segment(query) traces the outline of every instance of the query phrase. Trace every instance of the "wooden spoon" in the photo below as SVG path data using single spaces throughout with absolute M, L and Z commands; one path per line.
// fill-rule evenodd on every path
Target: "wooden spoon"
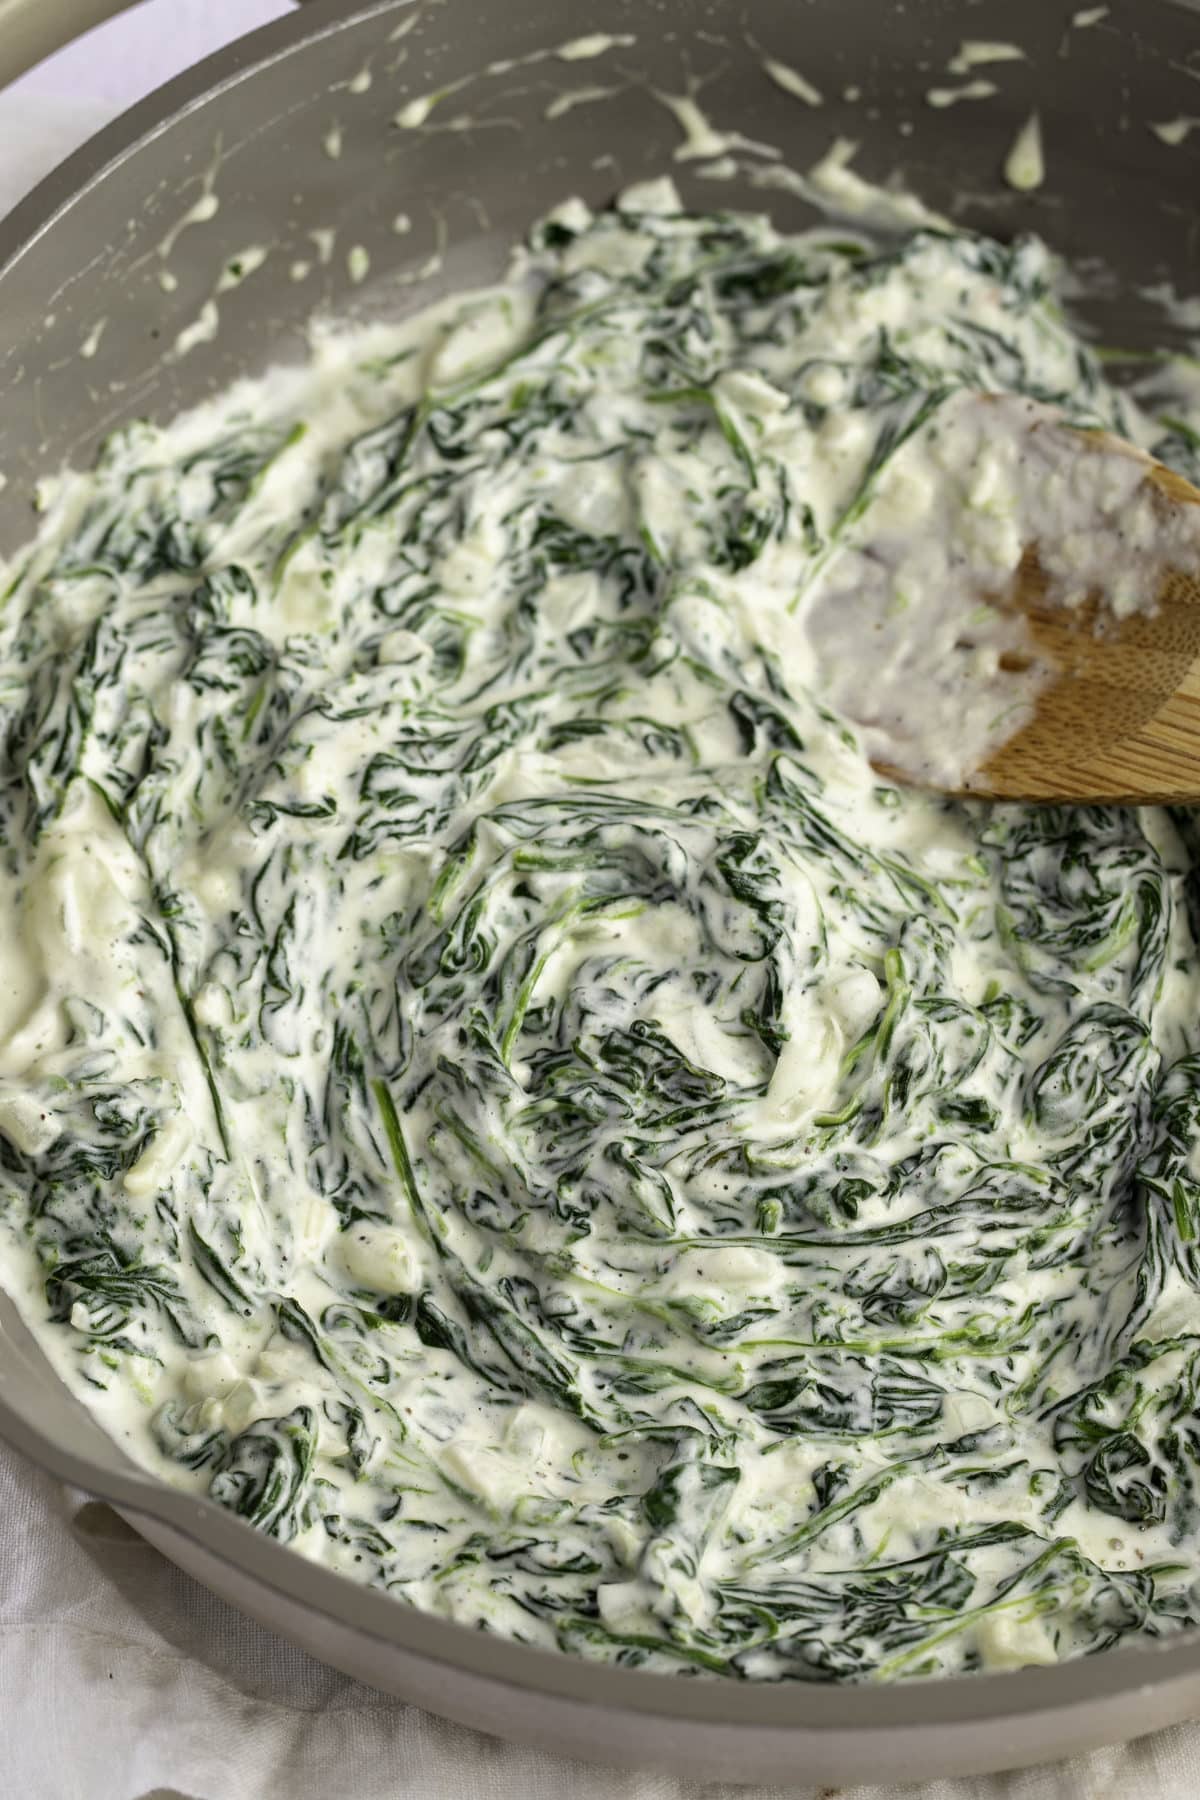
M 1187 568 L 1172 566 L 1160 555 L 1147 555 L 1146 583 L 1157 604 L 1118 621 L 1094 598 L 1082 609 L 1051 603 L 1036 543 L 1028 547 L 1007 602 L 1027 615 L 1040 661 L 1054 671 L 1037 694 L 1034 718 L 988 757 L 963 786 L 972 796 L 1031 801 L 1142 803 L 1200 802 L 1200 535 L 1200 513 L 1186 517 L 1179 510 L 1200 507 L 1200 489 L 1119 438 L 1103 432 L 1070 431 L 1069 435 L 1086 449 L 1134 457 L 1144 462 L 1155 513 L 1161 517 L 1164 543 L 1192 537 L 1198 547 Z

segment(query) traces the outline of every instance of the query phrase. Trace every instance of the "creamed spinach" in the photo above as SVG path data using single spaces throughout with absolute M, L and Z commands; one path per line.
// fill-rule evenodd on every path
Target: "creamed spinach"
M 323 339 L 308 366 L 247 383 L 171 426 L 122 428 L 89 472 L 46 484 L 39 538 L 10 564 L 0 628 L 1 789 L 0 1226 L 4 1279 L 59 1368 L 134 1459 L 325 1563 L 420 1607 L 531 1643 L 630 1665 L 766 1679 L 887 1679 L 1054 1660 L 1170 1633 L 1200 1617 L 1200 1023 L 1191 819 L 1153 811 L 966 806 L 888 784 L 824 700 L 803 611 L 876 505 L 886 469 L 919 459 L 941 407 L 964 388 L 1025 395 L 1136 437 L 1196 476 L 1196 439 L 1182 422 L 1160 428 L 1110 387 L 1053 302 L 1054 266 L 1043 246 L 928 231 L 888 244 L 826 229 L 784 240 L 759 218 L 690 214 L 655 183 L 594 218 L 572 202 L 539 227 L 512 281 L 402 325 Z

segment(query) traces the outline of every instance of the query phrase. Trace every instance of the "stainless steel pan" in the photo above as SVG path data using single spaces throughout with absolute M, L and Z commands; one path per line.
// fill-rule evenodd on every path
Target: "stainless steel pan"
M 600 201 L 626 180 L 671 166 L 679 130 L 653 92 L 695 89 L 718 124 L 785 146 L 801 168 L 839 132 L 860 140 L 859 167 L 879 178 L 900 164 L 911 186 L 958 219 L 1003 234 L 1038 228 L 1075 259 L 1091 259 L 1097 292 L 1088 317 L 1108 342 L 1145 344 L 1162 326 L 1133 287 L 1169 279 L 1182 294 L 1200 290 L 1200 135 L 1170 150 L 1146 126 L 1200 111 L 1200 14 L 1170 0 L 1110 0 L 1108 17 L 1091 30 L 1067 30 L 1072 0 L 908 0 L 905 7 L 853 0 L 590 0 L 585 13 L 569 0 L 379 0 L 359 5 L 318 1 L 216 56 L 137 107 L 62 166 L 0 228 L 0 547 L 9 551 L 31 532 L 30 482 L 65 459 L 85 459 L 110 427 L 137 414 L 169 415 L 240 372 L 303 353 L 303 325 L 317 306 L 353 313 L 411 310 L 436 291 L 490 277 L 534 214 L 573 190 Z M 756 1687 L 585 1665 L 430 1619 L 308 1563 L 214 1506 L 160 1486 L 132 1467 L 61 1385 L 8 1306 L 0 1301 L 0 1433 L 47 1469 L 119 1506 L 157 1546 L 221 1595 L 321 1658 L 379 1687 L 469 1724 L 583 1755 L 749 1780 L 901 1780 L 1048 1759 L 1200 1714 L 1200 1635 L 1048 1669 L 885 1688 Z M 120 5 L 0 0 L 0 80 Z M 1016 40 L 1027 52 L 988 103 L 933 110 L 923 101 L 962 37 Z M 1035 106 L 1042 113 L 1050 173 L 1044 191 L 1021 198 L 999 184 L 999 165 L 1015 131 Z M 254 242 L 271 252 L 254 277 L 220 299 L 220 330 L 181 356 L 174 345 L 211 297 L 220 266 Z M 432 120 L 469 119 L 458 129 L 399 130 L 391 121 L 405 100 L 470 78 Z M 585 66 L 531 57 L 585 31 L 630 34 L 637 41 Z M 761 71 L 763 52 L 799 68 L 831 100 L 813 111 L 777 89 Z M 621 96 L 546 119 L 547 104 L 561 88 L 595 82 L 598 69 Z M 699 205 L 765 204 L 737 182 L 713 188 L 679 163 L 682 188 Z M 210 187 L 220 209 L 160 247 Z M 769 205 L 784 227 L 805 219 L 800 201 L 776 192 Z M 335 121 L 343 134 L 338 158 L 322 146 Z

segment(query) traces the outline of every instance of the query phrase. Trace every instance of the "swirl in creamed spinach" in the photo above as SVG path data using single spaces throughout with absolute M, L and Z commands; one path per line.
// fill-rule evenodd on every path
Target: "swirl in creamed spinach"
M 3 720 L 0 1227 L 5 1282 L 58 1368 L 135 1460 L 334 1568 L 422 1608 L 530 1643 L 650 1668 L 772 1679 L 886 1679 L 1051 1661 L 1172 1632 L 1198 1618 L 1200 964 L 1191 921 L 1190 820 L 1156 811 L 965 805 L 889 785 L 823 699 L 803 635 L 804 599 L 869 523 L 886 471 L 918 467 L 944 406 L 964 388 L 1026 395 L 1133 436 L 1194 475 L 1196 439 L 1119 397 L 1057 311 L 1046 248 L 928 230 L 888 245 L 826 229 L 783 239 L 761 218 L 684 213 L 665 184 L 647 184 L 595 218 L 571 202 L 540 226 L 511 282 L 406 323 L 320 342 L 310 365 L 245 384 L 166 429 L 135 423 L 109 439 L 93 471 L 47 483 L 40 537 L 11 563 L 0 633 Z

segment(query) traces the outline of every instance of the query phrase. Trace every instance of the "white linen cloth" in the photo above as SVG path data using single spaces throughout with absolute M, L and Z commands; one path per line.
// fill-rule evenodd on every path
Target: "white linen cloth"
M 384 1800 L 688 1800 L 887 1800 L 902 1795 L 929 1800 L 1194 1800 L 1200 1793 L 1200 1725 L 1177 1728 L 1126 1747 L 1012 1775 L 885 1788 L 739 1787 L 587 1766 L 492 1739 L 433 1718 L 335 1673 L 235 1612 L 166 1561 L 107 1507 L 58 1484 L 0 1444 L 0 1800 Z M 212 47 L 288 8 L 287 0 L 149 0 L 0 95 L 0 215 L 44 172 L 124 105 Z

